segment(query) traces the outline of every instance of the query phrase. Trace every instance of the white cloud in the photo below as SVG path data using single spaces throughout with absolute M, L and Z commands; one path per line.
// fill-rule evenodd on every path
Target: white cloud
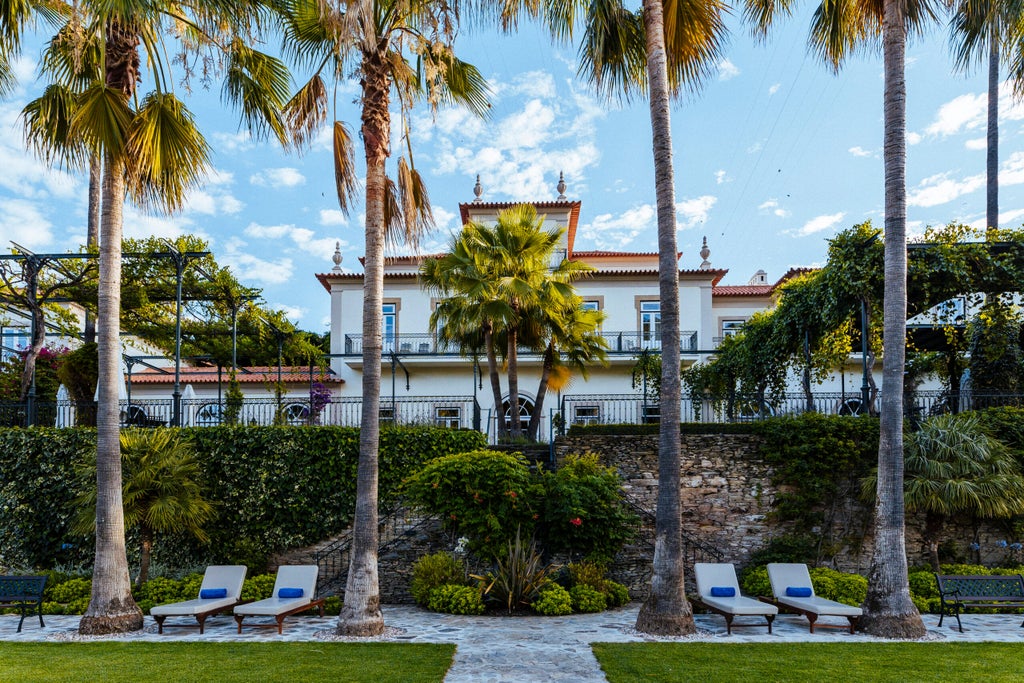
M 740 69 L 727 58 L 721 60 L 718 64 L 719 76 L 719 80 L 724 81 L 730 80 L 740 74 Z
M 806 223 L 800 228 L 794 232 L 790 232 L 795 236 L 805 236 L 817 233 L 834 228 L 840 223 L 845 216 L 845 212 L 840 212 L 834 214 L 817 216 Z
M 435 223 L 436 230 L 448 230 L 461 227 L 461 218 L 460 214 L 452 212 L 438 206 L 433 206 L 432 211 Z
M 983 186 L 985 182 L 984 174 L 975 175 L 962 179 L 951 178 L 949 173 L 940 173 L 924 179 L 914 188 L 907 191 L 907 206 L 929 207 L 944 204 L 954 200 L 963 195 L 971 193 Z
M 966 149 L 974 151 L 979 151 L 987 149 L 987 139 L 985 137 L 972 139 L 965 141 L 964 145 Z
M 855 146 L 848 149 L 849 153 L 857 157 L 868 157 L 873 156 L 874 153 L 859 146 Z
M 772 198 L 767 200 L 757 207 L 761 213 L 770 213 L 778 217 L 783 218 L 788 217 L 791 213 L 788 209 L 782 208 L 775 198 Z
M 21 199 L 0 199 L 0 232 L 4 237 L 4 249 L 8 247 L 7 241 L 15 242 L 31 250 L 41 249 L 49 246 L 54 238 L 52 227 L 52 223 L 48 220 L 35 202 Z
M 348 225 L 348 219 L 340 209 L 323 209 L 319 211 L 319 221 L 320 225 L 329 226 L 343 226 Z
M 987 96 L 983 94 L 965 94 L 941 105 L 935 116 L 935 120 L 925 128 L 925 132 L 930 135 L 942 136 L 944 137 L 958 133 L 963 129 L 974 129 L 984 125 L 987 105 Z
M 287 283 L 292 277 L 294 268 L 291 258 L 282 258 L 276 261 L 267 261 L 250 254 L 230 250 L 226 253 L 218 256 L 218 261 L 223 265 L 230 268 L 237 279 L 241 281 L 255 281 L 270 285 Z
M 298 325 L 307 312 L 307 308 L 280 303 L 271 304 L 272 310 L 277 310 L 282 312 L 286 318 L 294 324 Z
M 598 249 L 609 250 L 621 250 L 628 246 L 642 233 L 655 228 L 656 208 L 653 204 L 643 204 L 631 208 L 619 215 L 609 214 L 603 214 L 596 216 L 590 224 L 581 226 L 578 238 L 583 238 L 594 243 Z
M 906 140 L 908 145 L 916 145 L 920 143 L 923 139 L 921 135 L 915 132 L 908 132 L 906 135 Z
M 283 167 L 279 168 L 269 168 L 255 174 L 250 177 L 250 183 L 258 186 L 275 188 L 300 186 L 306 182 L 306 178 L 297 169 L 289 167 Z
M 771 96 L 775 95 L 779 91 L 781 87 L 781 83 L 775 83 L 769 87 L 768 91 L 768 95 Z
M 687 199 L 676 203 L 676 208 L 677 216 L 681 219 L 677 228 L 682 229 L 691 228 L 706 221 L 710 211 L 717 201 L 717 197 L 709 195 L 704 195 L 699 197 L 691 199 Z
M 500 127 L 501 131 L 497 139 L 497 144 L 499 148 L 512 150 L 523 147 L 538 147 L 544 144 L 550 137 L 552 133 L 552 125 L 556 117 L 555 110 L 538 99 L 533 99 L 528 102 L 522 111 L 509 117 L 503 121 Z
M 336 239 L 331 237 L 317 237 L 313 230 L 288 224 L 266 226 L 251 222 L 243 231 L 247 236 L 262 240 L 286 240 L 291 242 L 294 247 L 300 250 L 322 258 L 329 261 L 334 252 Z M 343 250 L 349 246 L 347 242 L 342 242 Z
M 124 209 L 123 234 L 124 238 L 143 239 L 150 237 L 173 239 L 183 234 L 194 232 L 191 228 L 195 223 L 186 216 L 178 216 L 170 217 L 162 215 L 151 215 L 142 212 L 130 204 L 126 204 Z
M 728 182 L 732 182 L 732 177 L 728 176 L 727 172 L 723 169 L 715 172 L 715 178 L 716 184 L 723 184 Z
M 232 153 L 237 152 L 244 152 L 252 150 L 256 145 L 249 132 L 245 130 L 241 130 L 235 133 L 214 132 L 211 136 L 215 143 L 218 151 L 228 152 Z
M 748 147 L 747 146 L 746 152 L 749 154 L 753 154 L 759 152 L 763 147 L 763 143 L 759 141 Z

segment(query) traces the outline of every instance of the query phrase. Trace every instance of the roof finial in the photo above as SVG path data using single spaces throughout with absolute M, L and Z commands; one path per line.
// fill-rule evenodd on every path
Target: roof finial
M 332 270 L 335 272 L 342 272 L 341 264 L 343 259 L 342 254 L 340 250 L 340 241 L 336 241 L 336 248 L 334 253 L 332 256 L 332 260 L 335 264 Z
M 700 264 L 699 269 L 706 270 L 711 268 L 711 264 L 708 260 L 708 256 L 709 256 L 711 252 L 707 244 L 707 240 L 706 235 L 703 239 L 703 243 L 699 253 L 702 259 L 702 263 Z
M 480 178 L 479 173 L 476 177 L 476 182 L 473 191 L 475 196 L 474 203 L 482 203 L 482 197 L 483 190 L 482 186 L 480 182 Z
M 564 181 L 564 174 L 560 171 L 559 177 L 559 181 L 556 188 L 559 194 L 556 201 L 566 201 L 567 199 L 565 192 L 567 187 Z

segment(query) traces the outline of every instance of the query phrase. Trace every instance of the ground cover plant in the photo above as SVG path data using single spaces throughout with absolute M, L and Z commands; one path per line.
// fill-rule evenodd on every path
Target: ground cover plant
M 659 643 L 593 643 L 593 650 L 610 683 L 700 681 L 730 681 L 831 680 L 853 682 L 860 681 L 904 683 L 920 681 L 1020 681 L 1019 643 L 739 643 L 663 642 Z
M 0 642 L 0 659 L 3 663 L 3 680 L 12 683 L 57 680 L 75 682 L 135 683 L 140 680 L 249 682 L 257 679 L 262 681 L 333 680 L 355 683 L 435 683 L 443 679 L 452 662 L 455 646 L 446 644 L 300 642 L 278 643 L 237 642 L 219 643 L 184 642 L 180 643 L 105 642 L 71 643 L 16 643 Z

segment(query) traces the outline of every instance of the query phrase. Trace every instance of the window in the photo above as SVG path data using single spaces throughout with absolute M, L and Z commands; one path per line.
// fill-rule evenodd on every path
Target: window
M 30 344 L 30 333 L 27 329 L 21 328 L 8 328 L 2 330 L 2 338 L 0 338 L 0 344 L 3 348 L 0 351 L 0 360 L 6 360 L 15 356 L 18 351 L 28 348 Z
M 382 308 L 383 316 L 382 333 L 383 331 L 383 353 L 390 353 L 395 351 L 395 343 L 397 332 L 397 322 L 398 304 L 393 302 L 384 303 Z
M 575 406 L 573 414 L 573 424 L 583 425 L 596 424 L 600 424 L 600 411 L 599 406 Z
M 661 322 L 660 307 L 660 301 L 639 301 L 640 328 L 640 339 L 642 348 L 657 348 L 660 341 L 660 326 Z
M 308 424 L 310 413 L 309 408 L 306 404 L 296 403 L 287 405 L 284 409 L 283 414 L 284 418 L 289 425 L 299 425 Z
M 644 405 L 642 408 L 642 421 L 646 424 L 656 424 L 660 422 L 660 405 Z
M 534 408 L 534 404 L 532 400 L 521 395 L 519 397 L 519 409 L 520 427 L 523 432 L 527 431 L 531 417 Z M 511 419 L 511 405 L 508 399 L 503 401 L 502 409 L 503 411 L 503 419 L 507 430 L 511 429 L 512 420 Z
M 597 311 L 601 310 L 600 302 L 596 300 L 587 300 L 582 302 L 581 307 L 582 310 L 590 310 Z
M 745 319 L 736 319 L 732 320 L 722 320 L 722 336 L 725 337 L 736 335 L 742 331 L 742 327 L 746 321 Z
M 435 407 L 435 423 L 439 426 L 458 430 L 461 426 L 461 408 L 457 407 Z

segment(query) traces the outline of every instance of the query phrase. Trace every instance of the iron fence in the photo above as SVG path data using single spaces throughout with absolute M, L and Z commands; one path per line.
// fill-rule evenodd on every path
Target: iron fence
M 384 335 L 382 342 L 382 352 L 385 356 L 392 353 L 402 356 L 444 355 L 449 356 L 460 354 L 460 346 L 439 342 L 435 335 L 426 333 Z M 660 351 L 661 345 L 660 334 L 648 332 L 628 331 L 602 331 L 602 335 L 608 345 L 608 352 L 615 354 L 638 354 L 644 351 Z M 363 351 L 363 334 L 346 334 L 344 340 L 343 356 L 360 356 Z M 698 335 L 696 331 L 682 330 L 680 334 L 680 349 L 682 353 L 698 353 Z M 529 353 L 531 349 L 524 347 L 519 351 Z

